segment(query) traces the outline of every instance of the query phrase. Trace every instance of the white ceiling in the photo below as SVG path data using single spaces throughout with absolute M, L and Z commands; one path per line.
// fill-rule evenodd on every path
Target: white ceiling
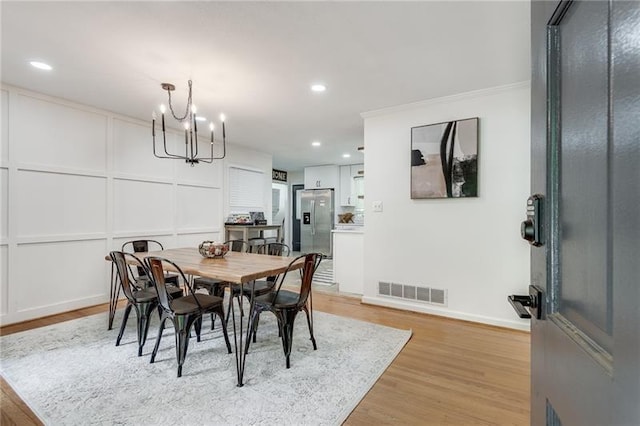
M 200 113 L 210 118 L 226 113 L 228 142 L 272 153 L 274 168 L 297 171 L 308 165 L 353 163 L 363 161 L 356 148 L 363 144 L 362 112 L 530 79 L 529 1 L 471 2 L 154 2 L 21 2 L 1 1 L 1 78 L 2 82 L 146 120 L 150 118 L 152 109 L 167 99 L 159 83 L 170 82 L 176 84 L 175 101 L 183 109 L 188 78 L 193 80 L 194 100 Z M 41 60 L 54 66 L 54 71 L 44 72 L 30 67 L 29 60 Z M 326 83 L 326 93 L 312 93 L 309 88 L 313 82 Z M 319 149 L 310 146 L 314 139 L 324 143 Z M 342 153 L 351 153 L 351 159 L 342 159 Z

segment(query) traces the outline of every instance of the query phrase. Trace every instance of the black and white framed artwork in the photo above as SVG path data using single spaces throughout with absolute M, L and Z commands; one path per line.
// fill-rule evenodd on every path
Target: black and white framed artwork
M 455 198 L 478 197 L 478 117 L 414 127 L 411 130 L 411 199 L 440 198 Z

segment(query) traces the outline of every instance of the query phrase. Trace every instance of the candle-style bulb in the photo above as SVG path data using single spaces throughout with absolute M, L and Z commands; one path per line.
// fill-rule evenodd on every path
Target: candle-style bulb
M 164 114 L 166 110 L 166 108 L 164 104 L 161 104 L 159 107 L 161 114 Z
M 221 122 L 223 122 L 224 123 L 226 118 L 224 114 L 220 114 L 220 118 Z
M 188 130 L 190 126 L 189 123 L 190 122 L 184 122 L 184 129 L 187 130 Z
M 214 126 L 215 127 L 213 122 L 210 122 L 210 123 L 209 127 L 211 132 L 215 131 L 214 130 Z
M 155 121 L 157 117 L 156 114 L 156 112 L 154 111 L 152 111 L 152 120 L 153 120 Z
M 195 114 L 197 111 L 197 107 L 194 105 L 192 105 L 191 108 L 191 112 Z

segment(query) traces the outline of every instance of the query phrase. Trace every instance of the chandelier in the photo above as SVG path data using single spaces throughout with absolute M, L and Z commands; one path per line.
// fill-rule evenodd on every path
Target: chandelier
M 201 119 L 196 114 L 197 110 L 192 101 L 192 81 L 188 80 L 188 96 L 186 109 L 184 115 L 178 116 L 174 111 L 171 98 L 171 92 L 175 90 L 175 85 L 168 83 L 162 83 L 161 88 L 167 91 L 169 110 L 174 119 L 181 123 L 184 128 L 184 138 L 185 154 L 181 155 L 169 153 L 167 149 L 165 125 L 165 116 L 166 108 L 164 105 L 160 105 L 162 131 L 162 141 L 164 150 L 164 154 L 156 152 L 156 112 L 152 112 L 152 128 L 153 152 L 155 157 L 165 159 L 174 159 L 183 160 L 191 165 L 192 167 L 200 162 L 211 163 L 215 160 L 224 158 L 226 154 L 225 116 L 221 113 L 220 118 L 222 125 L 222 155 L 218 157 L 214 157 L 214 125 L 211 121 L 209 125 L 210 133 L 210 154 L 206 157 L 199 156 L 198 147 L 198 129 L 197 122 Z

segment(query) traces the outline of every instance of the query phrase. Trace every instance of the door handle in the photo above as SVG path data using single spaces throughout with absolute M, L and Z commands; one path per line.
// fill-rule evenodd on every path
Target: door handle
M 520 318 L 531 318 L 533 314 L 536 319 L 541 319 L 542 315 L 542 291 L 534 285 L 529 285 L 529 295 L 512 295 L 508 296 L 508 300 Z
M 526 219 L 521 224 L 520 232 L 523 239 L 527 241 L 533 246 L 538 247 L 544 245 L 543 236 L 543 231 L 542 227 L 543 221 L 542 212 L 543 196 L 539 194 L 534 194 L 528 198 L 527 203 Z
M 311 200 L 311 234 L 314 235 L 315 235 L 315 224 L 316 226 L 315 217 L 315 200 Z

